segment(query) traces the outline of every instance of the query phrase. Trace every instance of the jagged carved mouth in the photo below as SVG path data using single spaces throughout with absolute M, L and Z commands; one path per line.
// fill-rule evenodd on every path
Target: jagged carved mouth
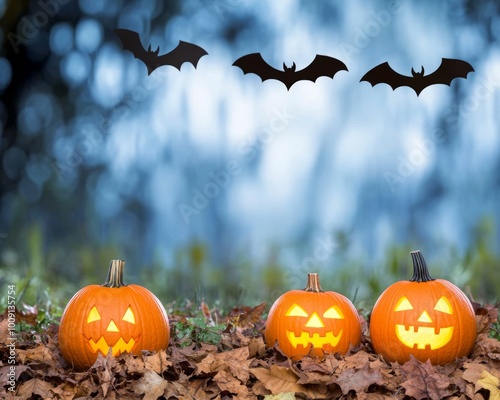
M 337 346 L 342 334 L 342 328 L 338 335 L 334 335 L 331 331 L 327 332 L 323 337 L 318 333 L 313 333 L 303 332 L 297 337 L 293 331 L 286 331 L 288 339 L 295 349 L 299 345 L 305 347 L 310 344 L 316 348 L 321 348 L 326 345 L 330 345 L 333 347 Z
M 429 346 L 431 350 L 439 349 L 447 344 L 451 340 L 453 333 L 453 326 L 442 328 L 409 326 L 408 328 L 401 324 L 396 324 L 396 334 L 399 340 L 406 346 L 412 348 L 416 347 L 422 350 Z
M 102 335 L 101 338 L 96 342 L 91 338 L 87 339 L 90 346 L 93 351 L 96 352 L 98 351 L 105 356 L 108 354 L 110 347 L 112 350 L 112 355 L 115 357 L 122 353 L 126 352 L 130 353 L 135 345 L 138 338 L 134 340 L 132 337 L 127 343 L 121 336 L 114 346 L 110 346 Z

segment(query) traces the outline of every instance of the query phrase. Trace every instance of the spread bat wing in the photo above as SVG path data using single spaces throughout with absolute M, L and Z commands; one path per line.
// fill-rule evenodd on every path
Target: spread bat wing
M 435 84 L 444 84 L 450 86 L 452 81 L 456 78 L 464 78 L 466 79 L 469 72 L 474 72 L 473 67 L 467 62 L 462 60 L 442 58 L 442 61 L 439 67 L 432 73 L 428 75 L 421 78 L 423 81 L 421 85 L 421 90 L 428 86 Z
M 142 44 L 138 33 L 127 29 L 116 29 L 114 31 L 120 39 L 122 43 L 123 49 L 131 51 L 135 58 L 141 59 L 148 69 L 148 76 L 157 68 L 164 65 L 170 65 L 180 70 L 181 65 L 185 62 L 190 62 L 196 67 L 198 62 L 201 57 L 208 54 L 204 49 L 196 45 L 184 41 L 180 41 L 177 47 L 170 52 L 163 55 L 158 56 L 159 48 L 155 51 L 145 49 Z
M 284 71 L 281 71 L 270 66 L 262 57 L 260 53 L 253 53 L 241 57 L 235 61 L 232 65 L 238 67 L 242 70 L 244 74 L 251 73 L 258 75 L 261 79 L 263 81 L 270 79 L 281 80 L 284 73 Z
M 194 44 L 187 42 L 183 41 L 179 41 L 178 46 L 170 52 L 158 57 L 158 66 L 167 65 L 171 65 L 180 70 L 180 68 L 184 62 L 190 62 L 196 69 L 197 64 L 201 57 L 208 54 L 203 48 Z
M 407 86 L 413 89 L 418 96 L 422 90 L 431 85 L 438 84 L 445 84 L 449 86 L 453 79 L 461 77 L 466 78 L 468 73 L 474 71 L 470 64 L 461 60 L 443 58 L 441 63 L 437 70 L 425 77 L 422 67 L 422 73 L 416 73 L 412 70 L 412 76 L 408 76 L 402 75 L 394 71 L 387 62 L 380 64 L 369 71 L 362 77 L 360 81 L 367 81 L 373 86 L 380 83 L 386 83 L 394 90 L 399 87 L 403 86 Z
M 288 90 L 295 83 L 301 80 L 309 80 L 315 82 L 318 77 L 325 76 L 333 78 L 336 73 L 341 70 L 347 70 L 346 66 L 343 62 L 331 57 L 321 55 L 317 55 L 311 64 L 302 70 L 295 72 L 295 63 L 291 68 L 287 68 L 283 71 L 271 67 L 262 57 L 260 53 L 253 53 L 244 56 L 235 61 L 232 65 L 241 68 L 244 74 L 253 73 L 259 76 L 263 82 L 268 79 L 273 79 L 283 82 Z
M 321 55 L 316 55 L 315 59 L 311 63 L 310 65 L 303 69 L 298 71 L 293 75 L 294 79 L 291 84 L 301 80 L 309 80 L 314 82 L 320 77 L 324 76 L 329 77 L 333 79 L 336 73 L 342 70 L 348 71 L 347 66 L 341 61 L 335 58 L 327 56 Z
M 369 71 L 362 77 L 360 81 L 366 81 L 370 83 L 372 87 L 378 84 L 383 83 L 390 85 L 393 90 L 399 87 L 404 86 L 408 86 L 412 87 L 413 77 L 402 75 L 394 71 L 387 62 L 385 62 L 373 68 Z
M 134 56 L 144 62 L 147 58 L 148 53 L 145 49 L 142 44 L 138 33 L 127 29 L 115 29 L 114 32 L 119 38 L 122 44 L 123 50 L 127 50 L 131 52 Z

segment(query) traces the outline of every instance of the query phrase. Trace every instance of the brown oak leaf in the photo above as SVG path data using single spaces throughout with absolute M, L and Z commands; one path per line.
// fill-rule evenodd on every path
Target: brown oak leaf
M 144 367 L 157 373 L 157 374 L 161 374 L 167 367 L 173 365 L 171 361 L 167 359 L 167 355 L 165 350 L 161 350 L 152 354 L 143 356 L 144 363 Z
M 222 391 L 226 391 L 237 396 L 237 398 L 245 398 L 249 396 L 248 388 L 244 385 L 243 385 L 241 381 L 228 372 L 223 370 L 221 370 L 214 376 L 214 380 Z
M 429 359 L 424 364 L 412 356 L 410 360 L 401 366 L 402 371 L 405 376 L 406 380 L 400 384 L 404 388 L 407 395 L 413 397 L 418 400 L 425 399 L 440 400 L 455 393 L 455 389 L 451 388 L 452 382 L 446 374 L 439 372 L 431 363 Z
M 207 374 L 214 372 L 223 371 L 225 370 L 230 372 L 245 385 L 249 378 L 248 366 L 249 362 L 247 362 L 249 355 L 249 347 L 243 347 L 221 353 L 210 354 L 197 365 L 197 371 Z
M 44 399 L 48 399 L 53 397 L 50 391 L 53 387 L 53 385 L 38 378 L 33 378 L 21 384 L 17 392 L 16 399 L 31 399 L 33 394 L 41 396 Z
M 137 373 L 143 374 L 145 368 L 144 361 L 141 357 L 131 357 L 126 360 L 125 364 L 127 369 L 128 374 Z
M 319 386 L 305 386 L 297 383 L 299 378 L 290 368 L 272 365 L 269 369 L 265 368 L 253 368 L 249 370 L 254 376 L 264 384 L 265 388 L 269 390 L 274 395 L 285 392 L 303 393 L 309 398 L 321 399 L 325 397 L 326 388 Z
M 60 398 L 65 400 L 69 400 L 75 398 L 77 394 L 78 389 L 76 385 L 68 383 L 69 382 L 65 382 L 56 387 L 51 389 L 51 393 L 52 393 L 57 396 L 59 396 L 55 398 Z
M 264 302 L 254 307 L 236 307 L 231 310 L 226 318 L 226 321 L 231 323 L 234 326 L 242 328 L 247 327 L 251 327 L 262 319 L 262 315 L 266 308 L 266 303 Z
M 8 327 L 9 322 L 7 318 L 3 319 L 5 320 L 0 321 L 0 343 L 2 344 L 6 343 L 7 345 L 10 341 L 9 339 L 11 330 Z
M 143 376 L 137 381 L 133 384 L 133 389 L 135 394 L 140 395 L 145 395 L 142 400 L 157 400 L 161 396 L 163 396 L 166 388 L 169 382 L 165 380 L 155 372 L 149 370 L 145 370 Z
M 295 393 L 291 392 L 285 392 L 287 393 L 282 393 L 275 395 L 268 395 L 264 396 L 264 400 L 295 400 L 296 398 Z
M 356 368 L 354 369 L 360 369 L 364 367 L 370 361 L 368 353 L 364 351 L 360 351 L 350 356 L 346 356 L 343 363 L 341 362 L 339 366 L 340 370 Z
M 490 358 L 497 359 L 500 357 L 500 341 L 494 338 L 487 337 L 487 334 L 481 334 L 478 339 L 474 348 L 470 356 L 471 359 L 482 356 L 486 356 Z
M 356 396 L 357 400 L 394 400 L 399 398 L 394 395 L 389 395 L 378 393 L 366 393 L 360 392 L 362 393 L 357 393 Z
M 472 301 L 475 313 L 476 321 L 476 331 L 478 335 L 483 334 L 489 334 L 491 324 L 496 322 L 498 319 L 498 305 L 482 305 L 476 302 Z
M 339 361 L 332 356 L 327 358 L 320 363 L 309 357 L 305 357 L 297 364 L 293 364 L 292 367 L 296 373 L 300 378 L 297 383 L 302 384 L 328 384 L 332 382 L 332 375 L 337 369 Z
M 207 400 L 214 398 L 212 393 L 208 392 L 206 386 L 206 380 L 203 379 L 199 380 L 195 380 L 183 382 L 183 383 L 176 381 L 173 382 L 167 381 L 167 385 L 165 390 L 164 397 L 168 399 L 178 399 L 182 400 L 186 399 Z
M 470 383 L 474 383 L 477 382 L 480 378 L 482 372 L 485 368 L 485 365 L 480 363 L 474 362 L 465 362 L 463 365 L 464 371 L 461 378 Z
M 250 341 L 248 345 L 249 351 L 249 357 L 253 357 L 260 356 L 264 355 L 266 350 L 265 344 L 263 340 L 262 336 L 259 336 L 255 338 L 250 338 Z
M 54 364 L 55 360 L 52 352 L 44 345 L 39 345 L 34 348 L 24 350 L 19 348 L 17 351 L 17 355 L 21 364 L 32 363 Z
M 385 385 L 380 370 L 370 368 L 367 361 L 364 367 L 358 370 L 352 369 L 347 369 L 342 372 L 334 382 L 339 385 L 344 395 L 347 395 L 349 391 L 353 390 L 356 393 L 366 392 L 369 386 L 376 384 L 380 386 Z
M 109 390 L 113 385 L 115 379 L 114 375 L 113 370 L 117 363 L 116 359 L 110 353 L 105 357 L 98 353 L 98 356 L 92 368 L 95 372 L 98 378 L 99 391 L 100 389 L 105 398 Z

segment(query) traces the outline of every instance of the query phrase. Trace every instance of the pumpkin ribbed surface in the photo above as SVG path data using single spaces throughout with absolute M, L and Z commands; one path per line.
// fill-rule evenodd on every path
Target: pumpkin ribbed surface
M 361 337 L 361 328 L 358 314 L 351 302 L 343 295 L 333 292 L 322 292 L 317 274 L 309 274 L 307 287 L 303 290 L 292 290 L 285 293 L 276 300 L 269 312 L 265 330 L 266 346 L 271 347 L 277 342 L 281 350 L 292 359 L 299 359 L 306 355 L 323 357 L 325 353 L 346 353 L 350 347 L 359 344 Z
M 125 352 L 138 353 L 142 350 L 158 350 L 167 348 L 170 335 L 168 318 L 165 309 L 155 295 L 147 289 L 138 285 L 124 285 L 122 279 L 123 264 L 119 266 L 113 261 L 108 274 L 108 279 L 104 285 L 90 285 L 83 288 L 74 295 L 67 305 L 62 316 L 58 335 L 61 352 L 64 358 L 78 370 L 89 368 L 95 362 L 98 353 L 105 355 L 110 351 L 113 357 Z
M 373 308 L 370 320 L 370 336 L 375 351 L 383 356 L 386 361 L 397 362 L 401 364 L 409 360 L 411 355 L 424 363 L 428 358 L 432 364 L 444 365 L 469 354 L 474 345 L 476 337 L 476 323 L 473 307 L 463 292 L 451 282 L 441 279 L 434 279 L 430 277 L 427 266 L 420 252 L 412 252 L 414 268 L 414 275 L 411 281 L 402 281 L 392 284 L 381 294 Z

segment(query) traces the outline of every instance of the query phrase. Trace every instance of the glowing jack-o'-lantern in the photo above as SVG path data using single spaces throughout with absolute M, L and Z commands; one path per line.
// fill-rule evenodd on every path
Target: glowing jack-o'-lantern
M 388 361 L 396 361 L 401 364 L 409 360 L 411 355 L 424 363 L 428 358 L 434 364 L 445 364 L 453 361 L 458 357 L 468 356 L 474 345 L 476 336 L 476 326 L 475 317 L 472 305 L 463 292 L 451 282 L 440 279 L 433 279 L 429 274 L 427 266 L 422 255 L 419 251 L 411 252 L 413 262 L 414 272 L 412 280 L 396 282 L 385 290 L 380 296 L 373 309 L 370 321 L 370 335 L 374 349 Z
M 304 290 L 292 290 L 285 293 L 276 300 L 269 312 L 265 330 L 265 334 L 267 346 L 271 347 L 277 342 L 281 350 L 292 359 L 299 359 L 307 354 L 321 357 L 326 353 L 332 353 L 337 352 L 346 353 L 351 345 L 358 345 L 361 339 L 361 328 L 358 314 L 351 302 L 343 295 L 333 292 L 324 292 L 319 285 L 319 278 L 317 274 L 311 272 L 308 276 L 308 284 Z
M 110 265 L 106 282 L 102 285 L 88 285 L 75 294 L 66 307 L 62 316 L 59 331 L 59 341 L 61 352 L 65 359 L 77 369 L 81 370 L 92 366 L 96 359 L 98 352 L 106 356 L 109 352 L 115 357 L 125 352 L 132 353 L 137 353 L 143 350 L 159 350 L 167 347 L 170 335 L 168 318 L 164 308 L 156 296 L 144 287 L 137 285 L 124 285 L 123 280 L 123 274 L 124 262 L 120 260 L 113 260 Z

